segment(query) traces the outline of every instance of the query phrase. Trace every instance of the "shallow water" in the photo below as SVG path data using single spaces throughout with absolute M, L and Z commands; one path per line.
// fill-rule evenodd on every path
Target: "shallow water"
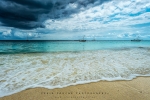
M 150 76 L 150 49 L 147 42 L 147 45 L 140 43 L 133 43 L 136 45 L 131 44 L 127 46 L 119 44 L 121 42 L 118 42 L 118 49 L 115 45 L 115 49 L 112 45 L 111 49 L 101 47 L 98 51 L 97 49 L 91 50 L 93 49 L 87 50 L 75 50 L 64 52 L 65 50 L 54 52 L 51 51 L 47 52 L 33 53 L 29 52 L 23 53 L 19 52 L 19 53 L 15 52 L 3 53 L 1 51 L 0 58 L 0 93 L 0 97 L 1 97 L 15 93 L 24 90 L 28 88 L 41 87 L 49 88 L 49 89 L 65 87 L 71 85 L 81 84 L 103 80 L 111 81 L 120 80 L 130 80 L 138 76 Z M 77 44 L 72 45 L 75 49 Z M 86 46 L 83 47 L 89 48 L 93 48 Z M 80 43 L 83 44 L 85 43 Z M 30 46 L 33 47 L 35 46 Z
M 6 53 L 36 53 L 53 52 L 58 52 L 75 51 L 81 51 L 94 50 L 98 50 L 115 49 L 123 49 L 127 48 L 144 47 L 150 47 L 150 41 L 142 41 L 138 42 L 128 41 L 122 41 L 124 40 L 116 41 L 110 40 L 108 41 L 88 41 L 84 42 L 74 41 L 0 41 L 0 52 L 1 54 Z

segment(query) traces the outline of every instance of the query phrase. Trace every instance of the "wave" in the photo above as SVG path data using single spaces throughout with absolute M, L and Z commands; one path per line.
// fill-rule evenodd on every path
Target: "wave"
M 131 80 L 136 77 L 139 76 L 150 76 L 150 63 L 149 65 L 150 59 L 150 50 L 145 48 L 134 48 L 130 49 L 110 50 L 85 51 L 79 52 L 62 52 L 48 53 L 44 53 L 10 54 L 1 54 L 0 59 L 0 69 L 1 67 L 0 74 L 0 78 L 1 76 L 0 83 L 0 97 L 6 96 L 29 88 L 42 87 L 48 88 L 51 89 L 56 88 L 60 88 L 72 85 L 82 84 L 104 80 L 108 81 L 123 80 Z

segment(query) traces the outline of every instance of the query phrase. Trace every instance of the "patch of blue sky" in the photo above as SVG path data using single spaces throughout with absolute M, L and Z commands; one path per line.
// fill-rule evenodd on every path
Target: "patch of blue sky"
M 110 21 L 118 21 L 122 19 L 120 18 L 114 18 L 110 19 Z
M 116 13 L 111 15 L 108 17 L 112 18 L 116 17 L 119 13 Z
M 129 16 L 134 17 L 134 16 L 138 16 L 144 13 L 145 12 L 137 12 L 139 13 L 131 14 L 133 13 L 129 14 Z
M 103 22 L 103 24 L 107 24 L 112 22 L 116 22 L 121 20 L 121 18 L 112 18 L 108 20 Z
M 134 17 L 134 16 L 138 16 L 144 13 L 149 12 L 150 12 L 150 8 L 145 8 L 147 9 L 142 9 L 144 10 L 137 13 L 133 13 L 129 14 L 129 16 Z
M 146 12 L 150 12 L 150 8 L 146 8 L 145 12 L 146 10 Z
M 119 14 L 114 14 L 110 16 L 109 15 L 109 20 L 105 21 L 104 20 L 104 24 L 106 24 L 110 22 L 114 22 L 119 21 L 123 18 L 119 18 L 115 17 Z
M 139 24 L 133 25 L 131 26 L 133 27 L 146 27 L 150 26 L 150 22 L 146 23 Z

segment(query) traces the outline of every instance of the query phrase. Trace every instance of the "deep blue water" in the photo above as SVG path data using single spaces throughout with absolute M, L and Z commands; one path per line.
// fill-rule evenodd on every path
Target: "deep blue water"
M 110 49 L 121 49 L 128 48 L 145 47 L 150 47 L 150 41 L 131 41 L 115 40 L 107 40 L 109 41 L 103 40 L 105 41 L 88 41 L 84 42 L 74 41 L 0 41 L 0 53 L 31 53 L 48 52 L 57 52 L 74 51 L 80 51 L 93 50 Z

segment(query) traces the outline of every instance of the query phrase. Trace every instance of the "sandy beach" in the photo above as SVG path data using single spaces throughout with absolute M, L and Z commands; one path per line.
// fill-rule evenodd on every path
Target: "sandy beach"
M 28 89 L 18 93 L 8 96 L 0 98 L 0 100 L 149 100 L 150 98 L 150 77 L 139 77 L 130 81 L 114 81 L 110 82 L 106 81 L 102 81 L 93 83 L 85 84 L 81 85 L 71 86 L 59 89 L 51 89 L 53 90 L 42 88 L 38 88 Z

